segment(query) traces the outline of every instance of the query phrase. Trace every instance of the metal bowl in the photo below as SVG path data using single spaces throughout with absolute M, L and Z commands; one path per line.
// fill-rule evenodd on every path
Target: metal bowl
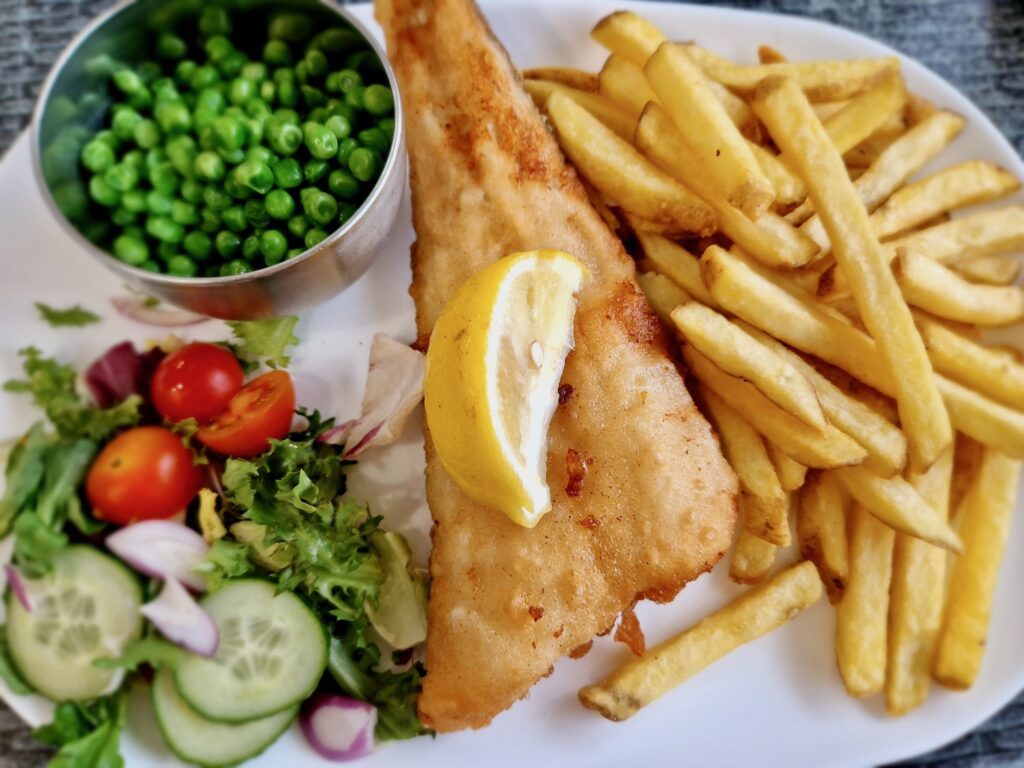
M 356 281 L 369 266 L 377 250 L 393 226 L 405 188 L 407 164 L 404 140 L 404 123 L 396 78 L 380 45 L 356 19 L 343 8 L 314 0 L 140 0 L 119 4 L 94 20 L 76 37 L 56 63 L 43 88 L 30 132 L 35 174 L 43 197 L 57 222 L 83 249 L 134 287 L 157 298 L 205 315 L 227 319 L 248 319 L 295 312 L 331 298 Z M 395 98 L 395 134 L 381 175 L 371 193 L 351 219 L 310 250 L 276 265 L 239 276 L 208 278 L 183 278 L 153 273 L 128 265 L 94 244 L 90 227 L 98 223 L 89 217 L 88 194 L 78 157 L 85 140 L 102 122 L 110 105 L 107 82 L 109 71 L 102 68 L 109 60 L 136 61 L 148 58 L 144 45 L 149 32 L 195 15 L 211 3 L 248 14 L 300 10 L 313 16 L 319 26 L 344 22 L 360 33 L 381 61 Z

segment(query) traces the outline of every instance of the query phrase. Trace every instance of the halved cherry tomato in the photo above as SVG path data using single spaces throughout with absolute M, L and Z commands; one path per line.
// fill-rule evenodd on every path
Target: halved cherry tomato
M 183 444 L 182 437 L 165 428 L 154 425 L 131 429 L 119 435 L 106 445 L 92 465 L 86 478 L 86 493 L 96 517 L 114 523 L 126 525 L 139 520 L 166 519 L 182 511 L 197 494 L 203 482 L 204 471 L 194 464 L 194 454 Z
M 198 429 L 197 437 L 202 443 L 217 452 L 229 456 L 248 457 L 257 455 L 268 449 L 268 439 L 280 439 L 286 436 L 290 429 L 296 402 L 294 387 L 290 375 L 283 371 L 271 371 L 251 381 L 230 401 L 226 410 L 211 423 Z
M 150 389 L 153 403 L 160 415 L 173 422 L 194 418 L 201 424 L 211 421 L 224 411 L 230 401 L 244 386 L 244 373 L 236 357 L 225 348 L 209 343 L 195 342 L 184 346 L 166 356 L 155 370 Z

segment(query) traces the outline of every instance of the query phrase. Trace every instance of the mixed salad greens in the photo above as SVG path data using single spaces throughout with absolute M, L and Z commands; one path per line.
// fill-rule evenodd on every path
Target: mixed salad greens
M 345 467 L 353 463 L 343 443 L 359 431 L 359 421 L 341 425 L 296 405 L 287 359 L 296 320 L 288 317 L 232 324 L 234 339 L 220 344 L 180 343 L 139 352 L 127 341 L 112 348 L 85 372 L 85 396 L 75 370 L 31 347 L 22 350 L 24 376 L 3 385 L 7 392 L 25 393 L 46 415 L 13 445 L 6 464 L 6 488 L 0 503 L 0 558 L 5 558 L 6 624 L 0 626 L 0 678 L 17 694 L 38 693 L 57 702 L 53 723 L 36 730 L 37 739 L 59 750 L 51 765 L 72 768 L 121 766 L 119 746 L 129 688 L 150 678 L 155 715 L 169 747 L 183 760 L 202 765 L 233 765 L 262 752 L 299 716 L 310 743 L 325 758 L 347 760 L 364 755 L 376 740 L 404 739 L 425 733 L 414 706 L 424 670 L 414 651 L 426 635 L 426 582 L 410 562 L 409 544 L 364 505 L 346 497 Z M 420 354 L 394 342 L 401 356 Z M 369 432 L 395 431 L 381 421 Z M 406 397 L 391 407 L 411 411 Z

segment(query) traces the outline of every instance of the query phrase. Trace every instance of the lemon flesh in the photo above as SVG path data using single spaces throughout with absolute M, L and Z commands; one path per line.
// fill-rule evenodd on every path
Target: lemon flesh
M 546 481 L 547 433 L 557 402 L 557 389 L 567 356 L 573 345 L 574 298 L 587 272 L 574 257 L 559 251 L 546 250 L 512 254 L 479 271 L 462 285 L 443 310 L 434 327 L 427 352 L 424 399 L 427 424 L 440 461 L 453 480 L 472 499 L 505 513 L 515 523 L 532 528 L 551 507 L 551 494 Z

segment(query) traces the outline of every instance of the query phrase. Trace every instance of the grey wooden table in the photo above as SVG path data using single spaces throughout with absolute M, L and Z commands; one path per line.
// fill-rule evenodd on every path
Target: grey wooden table
M 1020 153 L 1024 154 L 1024 0 L 771 0 L 740 0 L 718 4 L 808 16 L 848 27 L 885 42 L 922 61 L 965 92 L 993 120 Z M 50 65 L 72 35 L 91 17 L 110 4 L 111 0 L 0 0 L 0 154 L 26 125 L 37 91 Z M 903 764 L 907 766 L 954 768 L 1008 766 L 1024 766 L 1024 694 L 988 722 L 945 748 Z M 0 768 L 26 768 L 45 765 L 49 752 L 35 744 L 28 732 L 11 713 L 0 705 Z

